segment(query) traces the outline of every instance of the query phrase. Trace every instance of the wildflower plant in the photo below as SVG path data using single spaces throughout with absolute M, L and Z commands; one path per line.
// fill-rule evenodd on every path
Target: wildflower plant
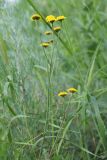
M 53 31 L 58 32 L 61 30 L 61 27 L 59 26 L 55 27 L 53 27 Z
M 46 22 L 52 23 L 53 24 L 56 20 L 55 16 L 51 15 L 50 15 L 46 17 Z
M 61 22 L 67 17 L 63 16 L 57 16 L 55 21 L 61 21 Z
M 45 31 L 44 34 L 46 35 L 50 35 L 54 33 L 51 31 Z
M 70 88 L 68 89 L 67 90 L 68 93 L 73 93 L 77 92 L 77 89 L 73 88 Z
M 62 159 L 71 160 L 100 160 L 107 159 L 107 114 L 107 67 L 106 63 L 107 59 L 106 47 L 107 41 L 107 1 L 89 0 L 90 1 L 85 0 L 81 1 L 69 0 L 65 4 L 65 0 L 59 1 L 58 0 L 54 1 L 46 0 L 42 1 L 30 0 L 25 1 L 17 0 L 17 4 L 15 3 L 14 7 L 6 0 L 1 0 L 0 3 L 1 24 L 0 29 L 0 160 L 36 160 L 64 160 Z M 62 15 L 62 10 L 66 15 L 68 16 Z M 33 8 L 34 14 L 31 16 Z
M 59 91 L 58 96 L 63 97 L 67 96 L 67 92 L 63 91 L 64 92 L 60 92 Z
M 56 43 L 55 34 L 56 34 L 62 30 L 61 26 L 56 26 L 59 20 L 60 21 L 62 22 L 65 18 L 64 16 L 58 16 L 57 18 L 53 15 L 49 15 L 47 16 L 42 20 L 49 24 L 49 26 L 50 30 L 44 30 L 44 32 L 40 34 L 43 36 L 39 38 L 41 38 L 40 46 L 43 47 L 43 52 L 47 62 L 48 81 L 47 92 L 47 104 L 48 108 L 47 106 L 46 119 L 46 124 L 47 126 L 50 118 L 50 115 L 52 103 L 52 87 L 53 87 L 52 84 L 53 74 L 55 69 L 54 62 L 55 64 L 56 55 L 54 50 Z M 31 16 L 31 18 L 33 21 L 37 21 L 43 19 L 37 14 L 35 14 Z M 63 97 L 67 95 L 69 93 L 65 92 L 61 92 L 57 95 Z M 46 39 L 48 36 L 48 40 L 43 41 L 42 37 L 44 37 Z M 46 25 L 44 22 L 43 25 Z M 49 54 L 48 52 L 49 50 Z M 39 31 L 39 28 L 38 29 Z
M 31 20 L 36 21 L 40 20 L 41 18 L 42 17 L 38 14 L 34 14 L 31 16 Z

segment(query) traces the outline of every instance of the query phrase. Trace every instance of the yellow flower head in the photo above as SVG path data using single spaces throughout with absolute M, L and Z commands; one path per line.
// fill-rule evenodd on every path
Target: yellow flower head
M 53 27 L 53 29 L 55 32 L 59 32 L 61 29 L 61 27 L 59 26 L 57 27 Z
M 46 22 L 50 22 L 51 23 L 55 22 L 56 18 L 52 15 L 50 15 L 46 17 Z
M 69 88 L 67 91 L 67 92 L 72 93 L 74 93 L 78 91 L 77 89 L 73 88 Z
M 58 96 L 65 97 L 67 94 L 67 92 L 60 92 L 59 91 Z
M 67 17 L 62 16 L 58 16 L 56 19 L 56 21 L 62 21 Z
M 46 35 L 50 35 L 54 32 L 50 31 L 47 31 L 43 33 Z
M 49 44 L 48 42 L 45 42 L 41 43 L 41 46 L 45 48 L 46 48 L 50 45 Z
M 41 18 L 42 17 L 38 14 L 35 14 L 31 16 L 31 20 L 35 21 L 36 20 L 40 20 Z

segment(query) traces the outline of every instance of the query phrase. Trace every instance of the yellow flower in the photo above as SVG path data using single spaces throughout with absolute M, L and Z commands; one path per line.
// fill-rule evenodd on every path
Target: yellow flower
M 78 91 L 77 89 L 73 88 L 69 88 L 67 91 L 67 92 L 72 93 L 74 93 Z
M 55 32 L 59 32 L 61 29 L 61 27 L 59 26 L 57 27 L 53 27 L 53 29 Z
M 46 35 L 50 35 L 54 32 L 50 31 L 47 31 L 43 33 Z
M 36 20 L 40 20 L 41 18 L 42 17 L 38 14 L 35 14 L 31 16 L 31 20 L 35 21 Z
M 67 92 L 60 92 L 59 91 L 58 96 L 65 97 L 67 94 Z
M 50 22 L 51 23 L 55 22 L 56 18 L 52 15 L 50 15 L 46 17 L 46 22 Z
M 58 16 L 56 19 L 56 21 L 61 21 L 65 19 L 67 17 L 62 16 Z
M 50 45 L 49 44 L 48 42 L 45 42 L 41 43 L 41 46 L 45 48 L 46 48 Z

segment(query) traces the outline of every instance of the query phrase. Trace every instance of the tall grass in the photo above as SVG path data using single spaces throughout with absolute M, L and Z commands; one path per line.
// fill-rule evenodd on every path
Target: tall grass
M 66 0 L 66 2 L 63 0 L 45 0 L 43 1 L 25 0 L 10 4 L 10 3 L 2 0 L 0 3 L 0 65 L 0 160 L 61 160 L 100 160 L 98 159 L 107 160 L 107 126 L 106 119 L 107 89 L 107 55 L 106 57 L 107 34 L 106 30 L 107 26 L 107 4 L 106 0 L 101 1 L 99 0 Z M 62 28 L 59 34 L 55 33 L 48 39 L 43 33 L 47 30 L 52 30 L 52 25 L 51 25 L 45 21 L 45 17 L 52 14 L 56 16 L 61 15 L 67 17 L 63 22 L 61 28 Z M 69 94 L 65 97 L 59 97 L 58 94 L 61 91 L 65 91 L 71 87 L 77 88 L 78 92 L 74 94 Z M 51 39 L 55 40 L 54 41 L 50 48 L 43 49 L 40 45 L 41 41 L 46 41 Z M 43 20 L 37 23 L 30 20 L 31 14 L 37 13 L 41 15 Z M 55 25 L 61 25 L 59 22 Z

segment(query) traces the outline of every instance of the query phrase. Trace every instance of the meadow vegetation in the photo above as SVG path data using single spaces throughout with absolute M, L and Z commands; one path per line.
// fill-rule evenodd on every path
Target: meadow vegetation
M 0 160 L 107 160 L 107 77 L 107 0 L 24 0 L 18 0 L 14 3 L 0 0 Z M 62 16 L 62 20 L 58 19 L 58 16 Z M 51 17 L 46 17 L 51 15 Z

